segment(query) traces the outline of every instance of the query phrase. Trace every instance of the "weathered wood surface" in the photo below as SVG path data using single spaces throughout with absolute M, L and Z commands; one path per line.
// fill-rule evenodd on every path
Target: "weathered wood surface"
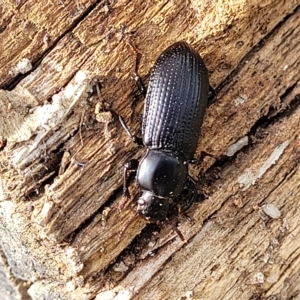
M 117 297 L 144 299 L 252 299 L 273 297 L 284 299 L 300 297 L 298 274 L 300 270 L 299 218 L 300 146 L 298 132 L 300 121 L 299 96 L 300 1 L 200 1 L 102 1 L 68 1 L 46 2 L 22 1 L 18 4 L 8 1 L 1 3 L 0 38 L 0 85 L 0 138 L 7 143 L 0 153 L 1 178 L 0 227 L 1 245 L 14 276 L 32 282 L 29 292 L 33 299 L 110 299 Z M 140 73 L 145 80 L 155 59 L 163 49 L 175 41 L 187 40 L 199 51 L 211 72 L 210 82 L 219 92 L 218 101 L 208 109 L 198 150 L 203 150 L 224 158 L 218 162 L 208 158 L 201 166 L 192 166 L 191 173 L 196 177 L 206 172 L 198 189 L 205 189 L 210 198 L 193 206 L 190 214 L 196 223 L 192 226 L 183 219 L 179 226 L 186 240 L 182 242 L 167 226 L 159 230 L 140 219 L 131 225 L 120 242 L 117 235 L 133 213 L 133 209 L 118 210 L 124 200 L 121 189 L 123 164 L 130 157 L 141 157 L 145 151 L 133 144 L 110 113 L 95 109 L 96 103 L 110 107 L 125 118 L 131 130 L 138 134 L 143 105 L 132 79 L 134 56 L 125 40 L 130 35 L 142 54 Z M 230 146 L 245 136 L 250 142 L 232 158 L 226 155 Z M 262 206 L 273 203 L 282 212 L 279 220 L 264 216 Z M 101 99 L 91 91 L 95 78 L 101 81 Z M 136 194 L 138 189 L 132 184 L 131 193 Z M 85 163 L 82 168 L 76 161 Z
M 7 264 L 5 257 L 1 250 L 0 257 L 0 291 L 1 299 L 4 300 L 29 300 L 31 299 L 28 294 L 27 292 L 28 286 L 31 284 L 28 282 L 26 282 L 16 278 L 11 274 L 9 266 Z

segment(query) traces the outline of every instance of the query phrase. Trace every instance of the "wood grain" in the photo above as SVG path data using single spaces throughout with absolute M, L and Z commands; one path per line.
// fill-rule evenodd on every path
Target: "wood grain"
M 256 1 L 186 1 L 114 1 L 39 1 L 3 2 L 0 6 L 3 17 L 0 24 L 1 63 L 0 72 L 0 136 L 8 143 L 0 152 L 1 185 L 0 224 L 1 244 L 15 276 L 32 282 L 29 292 L 33 299 L 94 299 L 112 299 L 119 296 L 141 299 L 238 299 L 278 297 L 284 299 L 297 296 L 297 275 L 299 268 L 298 218 L 297 201 L 299 197 L 299 96 L 300 92 L 299 75 L 299 1 L 268 1 L 260 3 Z M 135 146 L 124 132 L 114 114 L 95 106 L 108 107 L 124 117 L 132 132 L 139 135 L 143 105 L 132 79 L 134 55 L 126 41 L 129 37 L 143 54 L 139 72 L 145 81 L 154 62 L 161 51 L 175 41 L 184 40 L 192 44 L 203 57 L 210 71 L 210 82 L 218 90 L 218 100 L 207 111 L 197 154 L 204 150 L 220 157 L 219 162 L 208 157 L 201 166 L 192 166 L 189 173 L 202 180 L 198 188 L 210 196 L 207 200 L 194 205 L 190 213 L 195 221 L 193 226 L 181 219 L 179 227 L 185 238 L 184 243 L 166 226 L 158 228 L 138 218 L 118 241 L 118 234 L 134 213 L 134 204 L 121 212 L 123 164 L 130 158 L 141 158 L 145 150 Z M 232 158 L 226 156 L 228 147 L 247 135 L 249 143 Z M 261 210 L 266 203 L 273 203 L 281 211 L 281 217 L 275 220 L 266 217 Z M 100 98 L 95 92 L 96 78 L 101 83 Z M 133 196 L 139 193 L 134 183 L 129 190 Z

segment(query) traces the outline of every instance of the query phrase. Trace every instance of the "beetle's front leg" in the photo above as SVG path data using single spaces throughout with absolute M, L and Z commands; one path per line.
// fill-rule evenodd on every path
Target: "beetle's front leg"
M 138 160 L 134 159 L 132 159 L 124 165 L 123 182 L 123 194 L 127 197 L 125 198 L 130 199 L 130 194 L 128 188 L 128 171 L 136 171 L 138 166 Z

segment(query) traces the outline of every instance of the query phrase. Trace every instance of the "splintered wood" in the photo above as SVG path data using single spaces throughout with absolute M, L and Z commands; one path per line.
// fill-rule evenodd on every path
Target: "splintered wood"
M 79 1 L 25 1 L 1 3 L 0 40 L 0 211 L 0 243 L 8 265 L 16 280 L 10 284 L 15 287 L 22 280 L 30 282 L 29 295 L 34 299 L 247 299 L 299 298 L 300 246 L 299 212 L 300 186 L 300 144 L 298 132 L 300 124 L 300 61 L 300 9 L 298 1 L 182 1 Z M 139 72 L 146 84 L 151 67 L 158 56 L 168 45 L 180 40 L 187 41 L 201 54 L 209 70 L 211 85 L 217 89 L 218 99 L 207 111 L 196 157 L 203 150 L 220 158 L 206 158 L 202 164 L 190 166 L 190 174 L 199 180 L 198 190 L 208 197 L 194 204 L 189 212 L 194 224 L 180 218 L 178 227 L 186 240 L 181 241 L 169 225 L 155 226 L 140 218 L 134 219 L 119 241 L 119 233 L 135 213 L 135 202 L 128 203 L 122 194 L 123 166 L 130 158 L 141 159 L 146 150 L 133 144 L 120 125 L 117 114 L 124 118 L 132 133 L 140 136 L 143 101 L 132 79 L 135 56 L 127 42 L 130 37 L 142 55 Z M 130 193 L 134 200 L 140 191 L 131 179 Z

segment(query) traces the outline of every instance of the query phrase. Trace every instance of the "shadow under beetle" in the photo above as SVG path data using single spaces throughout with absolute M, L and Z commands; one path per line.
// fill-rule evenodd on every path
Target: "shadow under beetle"
M 162 52 L 155 63 L 151 73 L 145 102 L 142 126 L 142 139 L 132 135 L 121 117 L 119 117 L 121 123 L 126 132 L 135 143 L 146 147 L 146 153 L 140 163 L 135 159 L 125 165 L 124 172 L 124 194 L 129 198 L 127 175 L 127 170 L 137 170 L 136 181 L 142 193 L 137 202 L 137 213 L 150 222 L 168 221 L 183 241 L 182 233 L 168 220 L 175 214 L 184 213 L 196 199 L 197 193 L 195 182 L 188 174 L 188 164 L 196 161 L 194 157 L 198 142 L 205 111 L 209 104 L 208 97 L 210 88 L 207 69 L 202 59 L 197 52 L 184 42 L 177 42 Z M 134 219 L 134 216 L 123 229 L 120 236 Z

